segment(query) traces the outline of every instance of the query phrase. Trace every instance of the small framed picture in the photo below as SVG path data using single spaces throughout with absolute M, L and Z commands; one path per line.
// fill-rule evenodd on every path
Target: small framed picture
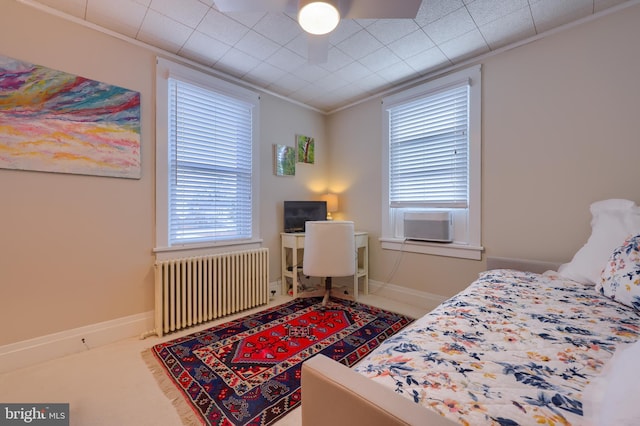
M 294 147 L 278 144 L 274 144 L 274 171 L 276 176 L 295 176 L 296 156 L 296 151 Z
M 297 158 L 297 162 L 312 164 L 314 164 L 315 149 L 314 142 L 314 138 L 308 136 L 300 135 L 296 135 Z

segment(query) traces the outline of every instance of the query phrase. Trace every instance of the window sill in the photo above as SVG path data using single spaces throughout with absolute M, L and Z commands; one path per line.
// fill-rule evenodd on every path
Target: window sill
M 209 243 L 193 244 L 170 247 L 157 247 L 152 250 L 156 256 L 156 260 L 160 261 L 172 259 L 179 257 L 187 257 L 214 254 L 232 251 L 237 251 L 262 248 L 262 239 L 250 239 L 252 240 L 232 241 L 213 243 Z
M 381 245 L 382 249 L 393 250 L 416 253 L 468 259 L 473 260 L 481 260 L 482 254 L 484 248 L 480 246 L 473 246 L 456 243 L 439 243 L 416 241 L 407 240 L 395 238 L 380 238 Z

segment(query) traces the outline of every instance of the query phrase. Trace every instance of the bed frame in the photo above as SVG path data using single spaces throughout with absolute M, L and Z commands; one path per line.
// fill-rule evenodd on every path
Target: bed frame
M 302 395 L 304 399 L 302 406 L 302 426 L 353 426 L 357 425 L 380 426 L 412 425 L 429 426 L 451 426 L 457 424 L 419 405 L 341 364 L 323 355 L 318 355 L 304 362 L 302 368 Z M 487 269 L 513 269 L 541 273 L 548 270 L 557 270 L 560 264 L 551 262 L 533 261 L 522 259 L 495 257 L 488 257 L 487 262 Z

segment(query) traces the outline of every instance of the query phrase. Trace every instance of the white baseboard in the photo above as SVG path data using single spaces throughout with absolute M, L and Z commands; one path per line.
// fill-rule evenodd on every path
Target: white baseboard
M 100 346 L 140 335 L 147 330 L 152 329 L 154 320 L 153 311 L 143 313 L 51 334 L 11 344 L 0 346 L 0 373 L 14 370 Z
M 141 336 L 154 328 L 154 315 L 152 311 L 68 330 L 2 346 L 0 346 L 0 373 L 12 371 L 39 363 L 115 342 L 129 338 Z M 369 280 L 369 292 L 384 297 L 416 306 L 427 306 L 431 304 L 437 305 L 446 299 L 446 297 L 373 280 Z M 274 290 L 280 295 L 280 281 L 270 283 L 270 290 Z
M 445 301 L 448 297 L 443 296 L 417 290 L 407 288 L 396 285 L 373 280 L 369 280 L 369 293 L 384 297 L 415 306 L 436 306 Z

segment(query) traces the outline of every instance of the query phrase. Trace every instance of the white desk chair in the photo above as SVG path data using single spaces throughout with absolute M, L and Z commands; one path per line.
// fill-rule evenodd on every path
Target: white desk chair
M 305 227 L 305 233 L 303 263 L 303 275 L 325 278 L 325 292 L 322 304 L 326 305 L 331 293 L 332 277 L 353 276 L 356 270 L 356 261 L 354 223 L 350 221 L 307 221 Z

